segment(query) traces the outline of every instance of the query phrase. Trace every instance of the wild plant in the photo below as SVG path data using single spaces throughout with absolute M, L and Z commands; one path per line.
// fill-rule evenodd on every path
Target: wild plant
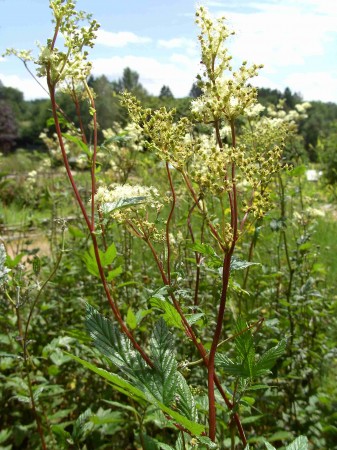
M 145 185 L 141 179 L 123 176 L 121 184 L 108 184 L 99 170 L 99 160 L 98 121 L 95 105 L 95 95 L 86 82 L 92 68 L 85 48 L 93 46 L 98 24 L 90 15 L 76 11 L 74 1 L 52 0 L 50 4 L 54 18 L 54 32 L 34 62 L 38 65 L 37 75 L 46 79 L 52 106 L 53 122 L 66 172 L 92 242 L 83 258 L 88 271 L 99 280 L 114 318 L 107 319 L 91 305 L 87 305 L 86 327 L 107 370 L 76 356 L 71 357 L 102 377 L 141 408 L 138 436 L 142 448 L 182 449 L 195 448 L 250 448 L 241 417 L 252 413 L 247 394 L 266 387 L 257 380 L 269 372 L 286 348 L 286 340 L 282 339 L 270 348 L 256 345 L 256 335 L 263 325 L 264 317 L 251 317 L 249 322 L 238 314 L 233 303 L 236 294 L 243 293 L 236 274 L 255 263 L 237 258 L 237 249 L 249 229 L 268 212 L 271 205 L 270 197 L 273 177 L 288 167 L 282 159 L 283 148 L 291 130 L 279 121 L 260 116 L 261 109 L 257 102 L 257 91 L 250 83 L 262 66 L 243 63 L 234 71 L 225 42 L 231 34 L 223 18 L 213 19 L 204 6 L 197 9 L 196 22 L 200 29 L 202 73 L 197 78 L 202 95 L 191 103 L 192 119 L 182 118 L 175 121 L 175 111 L 162 108 L 156 111 L 146 108 L 130 93 L 124 92 L 122 103 L 127 109 L 134 128 L 144 141 L 145 153 L 150 153 L 158 185 Z M 147 309 L 138 308 L 134 301 L 126 313 L 117 279 L 124 274 L 118 262 L 118 234 L 132 237 L 134 251 L 131 255 L 134 270 L 140 267 L 145 254 L 153 260 L 143 269 L 149 283 L 137 286 L 142 296 L 147 295 Z M 89 203 L 83 198 L 70 166 L 67 145 L 71 141 L 85 154 L 90 168 L 91 192 Z M 78 115 L 79 129 L 66 122 L 57 103 L 56 89 L 66 91 L 73 99 Z M 160 426 L 172 430 L 167 443 L 148 435 L 144 417 L 151 408 L 156 410 Z M 87 136 L 81 117 L 80 103 L 87 101 L 91 119 L 91 136 Z M 286 448 L 307 448 L 307 439 L 301 436 Z M 26 62 L 33 58 L 29 53 L 12 51 Z M 245 131 L 238 134 L 238 120 L 247 124 Z M 196 124 L 204 124 L 205 134 L 196 133 Z M 61 34 L 63 38 L 62 50 L 56 46 Z M 175 347 L 180 349 L 181 355 L 176 354 Z M 72 130 L 64 132 L 64 125 Z M 266 442 L 267 449 L 274 448 Z

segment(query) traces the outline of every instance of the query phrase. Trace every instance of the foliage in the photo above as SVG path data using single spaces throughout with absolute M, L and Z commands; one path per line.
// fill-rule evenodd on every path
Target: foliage
M 300 159 L 303 142 L 299 133 L 309 105 L 291 103 L 296 97 L 288 89 L 280 100 L 265 108 L 257 103 L 257 92 L 249 80 L 258 73 L 259 66 L 244 63 L 233 71 L 225 40 L 231 33 L 222 19 L 213 19 L 202 6 L 197 11 L 204 75 L 197 80 L 201 95 L 195 96 L 188 115 L 183 114 L 189 103 L 180 102 L 180 112 L 170 109 L 176 100 L 147 98 L 136 73 L 128 68 L 117 86 L 105 78 L 89 79 L 90 65 L 84 48 L 91 45 L 97 25 L 90 15 L 76 12 L 72 1 L 53 0 L 51 4 L 55 22 L 54 34 L 37 58 L 38 75 L 47 75 L 53 118 L 48 122 L 55 134 L 43 134 L 55 176 L 51 178 L 42 162 L 28 180 L 18 183 L 16 204 L 33 205 L 51 218 L 44 232 L 48 235 L 47 257 L 28 246 L 14 255 L 8 242 L 0 246 L 1 313 L 0 338 L 4 348 L 0 362 L 2 371 L 1 404 L 5 413 L 0 442 L 9 448 L 158 449 L 171 450 L 231 448 L 282 449 L 332 448 L 337 433 L 334 425 L 336 389 L 332 369 L 335 363 L 336 298 L 326 282 L 325 270 L 312 237 L 321 206 L 305 179 L 305 169 Z M 99 126 L 120 110 L 115 94 L 127 87 L 144 97 L 139 101 L 130 92 L 122 95 L 131 123 L 124 126 L 113 122 L 99 134 Z M 114 99 L 108 109 L 94 91 L 100 85 L 106 96 Z M 64 35 L 67 53 L 55 46 L 60 32 Z M 64 165 L 69 184 L 64 184 L 60 160 Z M 31 54 L 13 51 L 27 62 Z M 78 163 L 76 173 L 71 167 L 74 155 Z M 74 112 L 77 116 L 75 124 L 68 120 Z M 126 112 L 117 121 L 127 121 Z M 285 160 L 296 166 L 291 171 Z M 39 194 L 43 186 L 47 196 Z

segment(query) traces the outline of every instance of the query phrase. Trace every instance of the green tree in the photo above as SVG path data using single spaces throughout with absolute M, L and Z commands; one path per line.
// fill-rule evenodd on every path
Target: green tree
M 327 184 L 332 185 L 337 185 L 337 120 L 335 122 L 331 124 L 330 131 L 327 137 L 322 139 L 318 139 L 318 145 L 320 161 L 324 164 L 324 176 Z
M 139 74 L 135 71 L 133 71 L 128 67 L 124 69 L 122 78 L 120 78 L 116 84 L 116 90 L 119 92 L 128 91 L 132 93 L 139 98 L 143 98 L 148 95 L 146 90 L 139 81 Z
M 202 95 L 202 91 L 200 87 L 198 86 L 197 82 L 194 82 L 189 93 L 189 97 L 196 98 Z
M 160 91 L 159 98 L 163 99 L 164 98 L 174 98 L 174 97 L 169 87 L 170 86 L 163 85 Z
M 16 120 L 11 105 L 4 100 L 0 100 L 0 151 L 7 153 L 14 147 L 16 140 L 18 136 L 18 130 Z
M 308 118 L 300 126 L 299 130 L 304 139 L 305 147 L 311 161 L 316 162 L 320 159 L 318 141 L 327 137 L 330 131 L 330 127 L 337 119 L 337 104 L 333 103 L 327 103 L 316 101 L 311 103 L 311 107 L 308 113 Z
M 286 87 L 282 96 L 283 99 L 285 99 L 285 106 L 290 109 L 294 109 L 296 104 L 301 103 L 303 100 L 302 96 L 298 93 L 292 93 L 289 87 Z

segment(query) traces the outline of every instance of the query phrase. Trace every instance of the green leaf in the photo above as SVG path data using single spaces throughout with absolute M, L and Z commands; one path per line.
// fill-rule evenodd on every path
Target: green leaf
M 12 432 L 10 429 L 4 429 L 0 431 L 0 444 L 4 443 L 7 439 L 11 436 Z
M 282 339 L 278 344 L 265 352 L 258 360 L 255 366 L 254 370 L 255 376 L 260 376 L 265 374 L 269 372 L 274 365 L 277 359 L 282 356 L 285 351 L 287 342 L 286 339 Z
M 67 352 L 65 352 L 68 356 L 79 363 L 86 368 L 90 370 L 106 380 L 114 386 L 117 390 L 130 397 L 138 402 L 141 400 L 147 400 L 145 394 L 139 389 L 135 387 L 130 383 L 123 378 L 118 375 L 109 372 L 104 369 L 100 368 L 93 364 Z
M 195 242 L 195 243 L 188 245 L 188 248 L 207 257 L 206 260 L 206 264 L 208 267 L 217 269 L 218 268 L 222 268 L 223 264 L 223 261 L 221 257 L 219 257 L 212 247 L 211 245 L 198 242 Z
M 272 442 L 277 441 L 282 441 L 287 439 L 291 439 L 293 436 L 293 434 L 291 432 L 287 431 L 278 431 L 268 438 L 268 440 Z
M 117 255 L 117 251 L 114 243 L 112 243 L 107 249 L 105 252 L 100 252 L 101 263 L 103 267 L 110 266 L 115 259 Z
M 24 253 L 20 253 L 13 258 L 11 258 L 7 253 L 5 263 L 8 268 L 11 269 L 15 268 L 20 262 L 24 255 Z M 1 269 L 1 259 L 0 261 L 0 271 Z M 2 263 L 4 263 L 3 261 Z
M 199 438 L 198 436 L 198 441 L 202 444 L 206 445 L 209 448 L 207 449 L 215 450 L 219 448 L 217 444 L 212 441 L 209 437 L 205 436 L 200 436 Z
M 189 325 L 192 325 L 200 320 L 206 314 L 202 313 L 194 313 L 196 314 L 192 314 L 186 315 L 186 319 Z
M 79 137 L 75 136 L 65 133 L 62 134 L 62 135 L 65 139 L 74 143 L 86 154 L 90 157 L 92 156 L 92 152 L 91 151 L 85 143 Z
M 113 362 L 132 382 L 133 386 L 141 392 L 145 400 L 158 407 L 176 421 L 197 435 L 203 427 L 195 422 L 196 412 L 194 400 L 185 380 L 177 370 L 177 365 L 173 345 L 172 336 L 163 318 L 156 324 L 150 343 L 153 358 L 154 368 L 148 367 L 138 352 L 132 348 L 129 340 L 119 330 L 114 324 L 89 305 L 87 306 L 86 326 L 97 348 Z
M 79 441 L 79 439 L 84 437 L 90 432 L 93 427 L 93 423 L 89 422 L 89 420 L 93 415 L 93 414 L 90 408 L 89 408 L 81 414 L 79 416 L 76 420 L 74 424 L 72 433 L 72 437 L 75 442 Z
M 300 436 L 297 438 L 290 444 L 286 447 L 286 450 L 308 450 L 309 446 L 308 440 L 307 437 L 303 436 Z
M 270 443 L 266 442 L 265 441 L 265 445 L 267 449 L 268 450 L 276 450 L 275 447 L 273 447 Z
M 249 377 L 254 377 L 253 369 L 255 362 L 255 350 L 253 338 L 251 330 L 247 330 L 243 332 L 247 326 L 246 322 L 241 318 L 239 318 L 236 323 L 236 334 L 239 334 L 235 339 L 235 349 L 246 372 L 249 373 Z
M 248 261 L 241 260 L 238 258 L 233 257 L 231 261 L 230 268 L 231 271 L 243 270 L 251 266 L 256 265 L 260 265 L 262 264 Z
M 138 416 L 141 418 L 141 416 L 137 410 L 137 409 L 129 405 L 115 401 L 107 400 L 103 399 L 103 402 L 107 403 L 109 405 L 114 406 L 118 408 L 118 410 L 123 409 L 129 411 Z
M 139 358 L 136 362 L 135 353 L 131 351 L 130 341 L 122 334 L 119 331 L 115 325 L 96 310 L 94 308 L 87 304 L 86 327 L 98 350 L 105 355 L 121 370 L 132 376 L 133 370 L 139 369 L 139 364 L 144 365 L 144 363 Z
M 41 261 L 39 257 L 35 255 L 33 259 L 33 264 L 32 262 L 33 270 L 34 274 L 37 276 L 39 275 L 41 268 Z
M 107 281 L 111 281 L 118 276 L 123 272 L 123 270 L 121 266 L 118 266 L 118 267 L 108 272 L 108 274 L 106 278 Z
M 181 318 L 175 307 L 171 304 L 169 300 L 162 296 L 156 295 L 150 298 L 150 302 L 151 306 L 160 309 L 164 313 L 160 315 L 164 319 L 168 326 L 172 326 L 182 330 L 184 330 L 184 327 L 182 323 Z
M 69 225 L 68 228 L 69 233 L 75 238 L 85 238 L 86 236 L 86 234 L 79 228 L 75 226 L 71 225 Z
M 69 444 L 73 444 L 73 442 L 71 434 L 67 431 L 66 431 L 62 425 L 53 425 L 52 424 L 51 429 L 53 433 L 57 438 L 58 444 L 60 444 L 64 447 L 68 448 Z
M 303 164 L 296 167 L 289 172 L 290 175 L 294 177 L 298 177 L 303 176 L 306 172 L 307 168 L 306 165 Z
M 232 375 L 237 377 L 248 378 L 250 377 L 250 374 L 246 369 L 241 362 L 235 362 L 229 359 L 225 354 L 219 353 L 215 355 L 215 359 L 216 365 L 223 369 L 226 372 Z
M 117 210 L 128 208 L 145 203 L 146 199 L 146 197 L 142 196 L 137 196 L 139 197 L 125 198 L 119 199 L 118 201 L 114 202 L 108 202 L 101 205 L 102 211 L 107 214 Z
M 86 253 L 84 254 L 83 259 L 89 272 L 96 277 L 100 278 L 100 276 L 93 245 L 92 245 Z M 112 243 L 105 252 L 98 250 L 99 256 L 101 263 L 102 267 L 104 268 L 111 265 L 115 259 L 117 255 L 117 251 L 114 243 Z M 120 266 L 108 272 L 107 281 L 111 281 L 114 278 L 122 273 L 122 269 Z
M 264 418 L 264 414 L 259 414 L 261 415 L 251 416 L 245 417 L 241 419 L 242 424 L 247 424 L 256 422 L 262 418 L 263 416 Z
M 113 374 L 90 363 L 74 355 L 72 355 L 66 352 L 67 355 L 84 366 L 108 381 L 110 383 L 118 390 L 128 396 L 139 402 L 139 401 L 144 400 L 160 408 L 165 413 L 178 423 L 182 425 L 192 433 L 196 435 L 200 435 L 204 431 L 205 427 L 203 425 L 193 422 L 165 405 L 161 402 L 157 401 L 154 397 L 148 397 L 143 391 L 116 374 Z
M 6 260 L 6 253 L 4 244 L 0 243 L 0 286 L 2 286 L 7 280 L 7 275 L 10 271 L 10 269 L 9 268 L 5 266 Z
M 129 307 L 128 310 L 126 320 L 126 322 L 129 328 L 133 330 L 137 327 L 137 319 L 131 307 Z
M 250 386 L 245 390 L 250 391 L 259 390 L 263 389 L 267 389 L 271 387 L 271 386 L 263 384 L 259 384 Z

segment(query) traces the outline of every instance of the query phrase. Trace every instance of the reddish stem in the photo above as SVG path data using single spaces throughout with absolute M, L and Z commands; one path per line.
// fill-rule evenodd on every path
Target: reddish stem
M 166 224 L 166 233 L 167 255 L 167 269 L 168 279 L 169 285 L 171 282 L 171 270 L 170 266 L 171 262 L 171 256 L 170 239 L 169 232 L 171 219 L 172 219 L 176 203 L 176 196 L 169 165 L 168 161 L 167 163 L 166 161 L 166 169 L 172 195 L 172 199 L 171 208 Z
M 129 339 L 136 350 L 138 351 L 149 366 L 153 368 L 153 363 L 143 349 L 139 345 L 130 331 L 127 327 L 122 318 L 117 305 L 113 299 L 110 292 L 106 279 L 102 265 L 98 249 L 98 243 L 94 228 L 94 222 L 91 222 L 79 193 L 69 165 L 68 158 L 65 149 L 61 130 L 56 111 L 55 88 L 51 82 L 49 77 L 47 77 L 48 84 L 52 106 L 52 108 L 56 131 L 58 138 L 67 174 L 75 195 L 77 201 L 80 207 L 81 211 L 91 235 L 96 260 L 102 284 L 107 298 L 114 315 L 122 330 Z M 92 186 L 96 186 L 94 182 Z

